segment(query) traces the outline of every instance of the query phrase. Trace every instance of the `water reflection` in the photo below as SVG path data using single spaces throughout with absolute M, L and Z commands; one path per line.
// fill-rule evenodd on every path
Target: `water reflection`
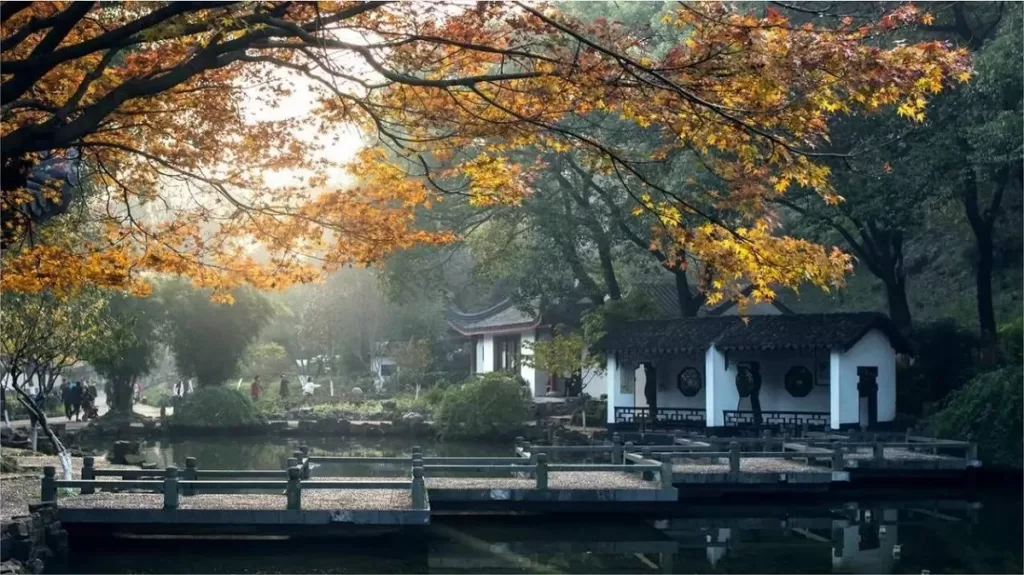
M 370 537 L 324 541 L 307 540 L 187 542 L 188 555 L 179 555 L 182 543 L 169 541 L 133 541 L 74 543 L 71 570 L 82 573 L 163 573 L 198 572 L 221 573 L 331 573 L 342 572 L 397 573 L 917 573 L 927 569 L 933 573 L 1021 573 L 1021 502 L 1017 501 L 865 502 L 816 507 L 701 507 L 684 509 L 675 517 L 653 520 L 606 517 L 561 518 L 524 516 L 495 518 L 463 516 L 434 517 L 431 527 Z

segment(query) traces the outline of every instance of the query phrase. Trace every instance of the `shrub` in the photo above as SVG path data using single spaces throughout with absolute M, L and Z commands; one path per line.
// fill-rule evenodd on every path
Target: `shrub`
M 530 408 L 524 380 L 517 376 L 493 372 L 471 378 L 460 385 L 449 388 L 444 394 L 443 398 L 435 413 L 434 420 L 437 429 L 443 437 L 467 437 L 497 439 L 514 435 L 530 417 Z
M 954 390 L 962 387 L 973 374 L 973 368 L 978 347 L 978 341 L 975 335 L 949 320 L 941 320 L 918 328 L 913 335 L 913 343 L 917 352 L 912 366 L 899 369 L 897 375 L 897 403 L 899 412 L 919 416 L 928 414 L 928 406 L 942 401 Z
M 999 327 L 998 333 L 1001 361 L 1008 363 L 1013 363 L 1019 365 L 1024 361 L 1024 317 L 1019 317 L 1014 321 L 1004 324 Z
M 1020 468 L 1022 461 L 1022 437 L 1024 430 L 1022 379 L 1024 372 L 1020 366 L 1007 366 L 975 376 L 962 388 L 952 393 L 941 409 L 928 420 L 929 428 L 940 437 L 976 441 L 979 446 L 979 457 L 987 464 Z
M 223 427 L 262 424 L 264 420 L 257 412 L 250 398 L 244 393 L 229 387 L 217 386 L 204 386 L 192 394 L 186 396 L 174 409 L 171 423 L 179 425 L 214 427 Z

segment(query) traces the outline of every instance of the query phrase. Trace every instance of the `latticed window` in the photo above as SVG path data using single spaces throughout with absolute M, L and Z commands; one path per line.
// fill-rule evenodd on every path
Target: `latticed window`
M 494 371 L 519 372 L 520 360 L 521 339 L 519 335 L 513 335 L 511 336 L 501 336 L 495 337 L 494 342 L 495 355 L 494 356 Z

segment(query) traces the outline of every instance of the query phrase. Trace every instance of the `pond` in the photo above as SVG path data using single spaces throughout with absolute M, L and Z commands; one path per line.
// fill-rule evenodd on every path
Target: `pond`
M 783 516 L 775 509 L 743 508 L 691 510 L 686 516 L 654 520 L 624 520 L 615 517 L 563 519 L 527 517 L 502 518 L 440 517 L 424 530 L 369 537 L 323 540 L 187 540 L 119 539 L 73 542 L 69 571 L 75 573 L 785 573 L 999 573 L 1021 573 L 1021 501 L 988 500 L 973 503 L 974 510 L 965 502 L 922 503 L 906 502 L 843 504 L 827 507 L 789 509 Z
M 322 540 L 273 538 L 251 539 L 138 539 L 72 540 L 70 573 L 712 573 L 931 573 L 1020 573 L 1024 568 L 1021 551 L 1023 506 L 1019 495 L 975 501 L 913 499 L 909 492 L 897 498 L 840 502 L 803 506 L 796 504 L 674 506 L 671 517 L 635 518 L 609 515 L 578 517 L 512 517 L 434 516 L 431 526 L 374 536 Z M 183 463 L 185 457 L 196 457 L 201 467 L 223 469 L 281 468 L 298 441 L 215 439 L 148 444 L 145 457 L 161 466 Z M 308 439 L 301 440 L 317 453 L 391 456 L 409 454 L 410 442 L 391 439 Z M 512 452 L 508 444 L 431 443 L 419 442 L 427 455 L 498 455 Z M 390 473 L 368 466 L 357 473 Z

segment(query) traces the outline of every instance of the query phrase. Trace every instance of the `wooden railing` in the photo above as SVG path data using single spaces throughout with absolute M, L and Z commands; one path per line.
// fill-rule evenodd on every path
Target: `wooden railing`
M 414 457 L 405 461 L 411 462 L 411 479 L 407 481 L 310 481 L 310 459 L 307 447 L 288 460 L 285 470 L 199 470 L 195 458 L 187 458 L 185 474 L 181 477 L 176 466 L 160 470 L 95 469 L 94 457 L 85 457 L 81 480 L 57 480 L 55 466 L 44 466 L 41 489 L 41 501 L 55 503 L 60 489 L 78 489 L 83 496 L 101 490 L 119 490 L 128 489 L 145 490 L 164 494 L 164 509 L 178 509 L 180 495 L 214 494 L 239 494 L 257 491 L 283 492 L 286 497 L 286 510 L 301 510 L 301 496 L 303 489 L 410 489 L 411 509 L 422 510 L 429 508 L 424 478 L 424 466 L 422 460 Z M 118 479 L 97 479 L 97 477 L 115 477 Z M 259 480 L 280 477 L 280 480 Z M 146 476 L 152 479 L 139 479 Z
M 656 426 L 667 428 L 678 427 L 693 427 L 704 426 L 706 422 L 706 409 L 700 408 L 657 407 L 657 417 Z M 616 406 L 614 412 L 614 419 L 616 424 L 636 424 L 640 426 L 648 426 L 652 424 L 649 407 Z
M 618 434 L 614 434 L 611 444 L 564 446 L 542 445 L 535 446 L 521 437 L 516 438 L 515 452 L 519 457 L 528 459 L 539 466 L 542 461 L 547 471 L 582 472 L 616 472 L 641 473 L 644 479 L 653 479 L 656 473 L 663 489 L 672 489 L 672 476 L 671 463 L 652 460 L 628 461 L 624 455 L 634 447 L 630 441 L 622 444 Z M 548 453 L 581 453 L 610 454 L 611 464 L 576 463 L 547 463 Z
M 845 463 L 842 449 L 825 450 L 808 452 L 794 451 L 741 451 L 741 441 L 734 440 L 729 442 L 727 451 L 714 451 L 702 449 L 695 450 L 688 446 L 642 446 L 640 453 L 627 453 L 626 459 L 636 461 L 646 461 L 653 460 L 665 462 L 670 462 L 683 459 L 689 460 L 722 459 L 728 459 L 730 472 L 741 472 L 741 459 L 774 459 L 793 460 L 797 459 L 810 461 L 815 460 L 828 460 L 831 470 L 840 471 L 844 469 Z
M 769 411 L 761 411 L 761 426 L 780 428 L 790 427 L 794 428 L 827 429 L 830 424 L 830 412 L 804 411 L 789 411 L 771 410 Z M 723 410 L 725 427 L 753 427 L 757 425 L 753 411 L 739 410 Z

